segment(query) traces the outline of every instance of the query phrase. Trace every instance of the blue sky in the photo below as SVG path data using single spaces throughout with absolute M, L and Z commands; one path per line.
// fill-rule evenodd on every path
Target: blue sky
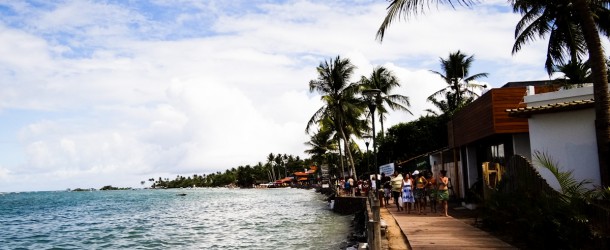
M 375 40 L 376 31 L 385 15 L 386 1 L 361 0 L 347 1 L 187 1 L 73 1 L 7 1 L 0 4 L 0 133 L 0 191 L 58 190 L 81 187 L 100 187 L 106 185 L 138 187 L 142 179 L 209 173 L 261 161 L 270 153 L 284 153 L 306 157 L 304 143 L 309 137 L 304 132 L 307 121 L 322 104 L 317 93 L 309 93 L 308 82 L 316 77 L 315 67 L 321 62 L 337 56 L 349 58 L 358 68 L 353 80 L 369 74 L 375 66 L 386 66 L 398 76 L 403 86 L 394 92 L 411 97 L 413 115 L 393 112 L 385 123 L 386 127 L 415 119 L 431 106 L 424 99 L 443 86 L 443 81 L 428 71 L 439 70 L 439 58 L 459 50 L 476 58 L 471 73 L 487 72 L 491 75 L 481 82 L 496 88 L 510 81 L 539 80 L 549 79 L 543 68 L 545 41 L 533 42 L 517 55 L 511 55 L 514 27 L 520 16 L 510 12 L 505 1 L 487 1 L 473 8 L 432 8 L 426 15 L 395 23 L 388 31 L 382 44 Z

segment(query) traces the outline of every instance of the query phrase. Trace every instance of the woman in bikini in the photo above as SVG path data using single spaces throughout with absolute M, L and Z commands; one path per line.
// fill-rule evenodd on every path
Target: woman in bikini
M 415 182 L 414 199 L 415 197 L 415 206 L 420 214 L 426 214 L 425 209 L 423 206 L 424 205 L 425 193 L 425 186 L 426 188 L 428 182 L 423 175 L 423 174 L 418 173 L 420 172 L 416 170 L 414 173 L 414 176 L 417 176 Z
M 444 210 L 444 214 L 447 218 L 448 216 L 448 201 L 449 197 L 448 188 L 448 183 L 449 181 L 447 176 L 446 175 L 446 170 L 441 170 L 440 173 L 440 178 L 438 190 L 437 195 L 438 195 L 438 199 L 442 202 Z

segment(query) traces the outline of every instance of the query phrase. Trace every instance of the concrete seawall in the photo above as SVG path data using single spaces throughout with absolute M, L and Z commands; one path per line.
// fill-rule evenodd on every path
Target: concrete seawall
M 334 197 L 334 204 L 333 211 L 340 214 L 351 214 L 362 213 L 366 208 L 366 197 Z

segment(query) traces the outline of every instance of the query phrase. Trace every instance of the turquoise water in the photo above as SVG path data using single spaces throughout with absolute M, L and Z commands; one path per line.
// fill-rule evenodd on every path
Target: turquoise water
M 0 194 L 0 249 L 339 249 L 339 244 L 346 240 L 353 217 L 338 215 L 329 210 L 324 196 L 311 190 L 293 189 L 221 189 L 143 190 L 76 192 L 36 192 Z M 184 192 L 187 196 L 177 196 Z

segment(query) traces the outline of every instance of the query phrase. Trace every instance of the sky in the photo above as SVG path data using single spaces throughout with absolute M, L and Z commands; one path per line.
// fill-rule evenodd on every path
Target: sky
M 0 149 L 0 192 L 58 190 L 70 188 L 99 188 L 106 185 L 139 188 L 142 180 L 211 173 L 265 161 L 269 153 L 282 153 L 306 158 L 304 143 L 310 139 L 304 128 L 314 112 L 323 105 L 319 93 L 309 91 L 308 83 L 317 77 L 316 68 L 320 63 L 336 57 L 347 58 L 357 67 L 352 82 L 369 75 L 376 66 L 388 67 L 397 77 L 402 85 L 392 93 L 410 97 L 412 115 L 404 112 L 391 112 L 383 125 L 387 127 L 416 119 L 432 106 L 425 99 L 446 84 L 429 70 L 441 71 L 438 60 L 458 50 L 475 58 L 470 73 L 490 73 L 480 83 L 492 88 L 512 81 L 545 80 L 549 78 L 543 67 L 546 50 L 544 39 L 530 43 L 514 56 L 511 52 L 515 25 L 521 16 L 512 13 L 505 0 L 489 0 L 471 8 L 432 7 L 423 15 L 396 22 L 389 28 L 383 41 L 376 40 L 376 33 L 386 13 L 387 2 L 382 0 L 329 1 L 325 0 L 227 0 L 75 1 L 42 1 L 0 1 Z

